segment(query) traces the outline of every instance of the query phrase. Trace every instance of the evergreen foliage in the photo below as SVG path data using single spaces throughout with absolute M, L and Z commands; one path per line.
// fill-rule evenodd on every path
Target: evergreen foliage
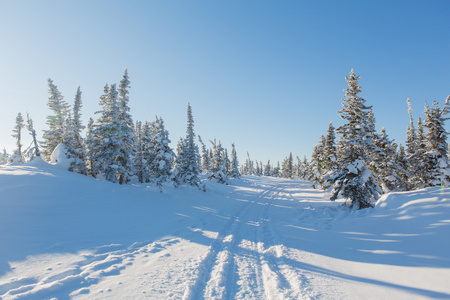
M 200 173 L 200 168 L 198 164 L 200 157 L 198 147 L 195 143 L 194 121 L 190 104 L 188 102 L 187 115 L 187 124 L 186 137 L 182 143 L 179 143 L 179 147 L 182 147 L 179 152 L 177 147 L 177 151 L 176 170 L 175 175 L 176 175 L 178 184 L 186 184 L 200 188 L 200 179 L 197 177 Z
M 293 178 L 293 160 L 292 153 L 290 153 L 284 160 L 282 164 L 281 173 L 281 177 L 291 179 Z
M 227 184 L 228 176 L 226 171 L 224 158 L 223 155 L 224 150 L 220 142 L 220 140 L 218 144 L 215 140 L 213 141 L 209 141 L 212 143 L 213 147 L 213 156 L 211 162 L 209 175 L 208 173 L 208 179 L 215 182 L 223 184 Z
M 237 157 L 236 148 L 235 150 L 235 145 L 233 142 L 231 152 L 231 172 L 230 176 L 233 178 L 240 178 L 241 176 L 240 172 L 239 171 L 239 163 Z
M 22 146 L 21 142 L 22 134 L 22 129 L 25 127 L 24 120 L 21 113 L 19 112 L 16 118 L 16 123 L 14 128 L 13 131 L 12 137 L 15 138 L 16 142 L 16 148 L 13 152 L 12 156 L 10 158 L 9 163 L 19 164 L 24 163 L 24 160 L 22 152 Z
M 58 89 L 56 85 L 54 85 L 52 80 L 48 78 L 48 84 L 50 97 L 49 98 L 48 105 L 53 113 L 53 115 L 47 116 L 47 125 L 49 125 L 49 130 L 44 130 L 43 138 L 44 142 L 42 154 L 44 159 L 49 160 L 52 153 L 56 146 L 64 142 L 65 134 L 66 134 L 68 117 L 69 110 L 69 106 L 64 100 L 64 98 Z
M 360 96 L 361 88 L 358 83 L 360 77 L 356 75 L 352 69 L 349 76 L 346 78 L 349 88 L 344 90 L 346 96 L 342 101 L 343 108 L 338 112 L 345 123 L 336 129 L 340 136 L 337 149 L 338 160 L 336 170 L 329 174 L 326 187 L 333 185 L 333 195 L 331 200 L 335 200 L 340 195 L 351 200 L 351 207 L 362 208 L 370 207 L 377 198 L 381 191 L 377 183 L 375 176 L 367 165 L 373 161 L 373 157 L 376 152 L 380 153 L 376 148 L 374 143 L 375 135 L 375 131 L 374 127 L 375 121 L 371 107 L 365 105 L 366 101 Z
M 167 130 L 165 129 L 163 119 L 161 118 L 156 118 L 155 125 L 155 132 L 152 143 L 153 147 L 154 158 L 150 164 L 150 171 L 153 176 L 155 184 L 160 188 L 162 187 L 163 183 L 172 180 L 172 168 L 175 155 L 169 145 L 170 143 L 169 134 Z

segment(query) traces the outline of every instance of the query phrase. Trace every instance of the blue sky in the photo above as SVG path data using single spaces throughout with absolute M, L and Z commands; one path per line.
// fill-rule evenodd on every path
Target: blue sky
M 153 120 L 155 115 L 163 117 L 173 144 L 185 134 L 187 101 L 192 105 L 196 131 L 204 140 L 219 139 L 228 149 L 234 141 L 242 163 L 247 150 L 257 160 L 281 160 L 291 152 L 302 157 L 310 154 L 320 135 L 325 133 L 330 121 L 336 126 L 342 124 L 338 114 L 346 85 L 345 77 L 352 68 L 361 76 L 362 95 L 374 109 L 378 132 L 384 126 L 391 138 L 403 144 L 408 118 L 406 99 L 411 98 L 415 118 L 421 116 L 425 102 L 439 101 L 442 105 L 450 90 L 450 1 L 208 1 L 0 1 L 0 147 L 11 151 L 15 145 L 11 134 L 17 112 L 29 112 L 39 133 L 46 129 L 45 116 L 50 113 L 47 104 L 48 97 L 46 79 L 52 78 L 69 103 L 73 102 L 76 89 L 80 84 L 83 94 L 83 119 L 93 118 L 105 83 L 118 82 L 127 66 L 131 81 L 130 102 L 131 112 L 135 120 Z M 26 139 L 24 143 L 26 148 L 30 141 Z

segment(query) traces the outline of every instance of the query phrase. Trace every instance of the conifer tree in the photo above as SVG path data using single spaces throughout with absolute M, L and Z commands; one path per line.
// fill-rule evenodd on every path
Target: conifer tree
M 48 160 L 53 152 L 57 145 L 64 142 L 64 137 L 66 130 L 67 119 L 69 110 L 69 106 L 64 100 L 64 98 L 58 89 L 56 85 L 54 85 L 52 80 L 48 78 L 48 84 L 50 97 L 49 98 L 48 105 L 53 113 L 53 115 L 47 116 L 47 125 L 49 125 L 49 130 L 44 130 L 43 138 L 44 140 L 43 150 L 42 154 L 44 159 Z
M 285 159 L 282 164 L 281 175 L 281 177 L 286 178 L 292 179 L 293 177 L 293 162 L 292 153 L 290 153 Z
M 86 164 L 85 161 L 86 157 L 84 145 L 81 133 L 84 128 L 81 122 L 81 110 L 82 104 L 80 87 L 78 87 L 75 98 L 73 108 L 73 118 L 69 112 L 64 137 L 64 144 L 66 145 L 68 158 L 72 160 L 69 168 L 69 172 L 70 171 L 82 174 L 87 174 Z
M 201 162 L 201 166 L 203 173 L 204 174 L 208 174 L 209 169 L 210 165 L 210 158 L 208 150 L 202 140 L 200 136 L 198 136 L 198 139 L 200 144 L 202 148 Z
M 127 183 L 134 174 L 134 156 L 135 158 L 134 123 L 130 114 L 129 102 L 129 93 L 130 83 L 127 69 L 125 69 L 124 74 L 120 82 L 118 92 L 118 103 L 119 109 L 118 118 L 120 125 L 120 134 L 121 146 L 117 160 L 123 168 L 123 173 L 119 173 L 119 183 Z
M 153 175 L 154 181 L 156 185 L 160 188 L 162 187 L 163 183 L 172 180 L 172 168 L 174 157 L 175 156 L 172 150 L 169 145 L 170 143 L 169 134 L 167 130 L 165 129 L 163 119 L 161 118 L 156 118 L 155 124 L 156 130 L 155 134 L 153 138 L 153 146 L 154 158 L 150 165 L 150 169 Z
M 27 128 L 32 138 L 33 147 L 30 150 L 31 154 L 31 158 L 30 160 L 34 159 L 34 157 L 40 157 L 40 151 L 39 146 L 37 140 L 36 132 L 33 125 L 33 120 L 30 118 L 28 112 L 27 115 Z
M 93 133 L 93 142 L 91 148 L 92 153 L 88 153 L 94 163 L 94 173 L 101 174 L 107 180 L 113 182 L 125 183 L 129 180 L 128 176 L 129 172 L 125 163 L 128 158 L 123 150 L 124 146 L 122 136 L 122 123 L 119 117 L 119 112 L 118 94 L 115 83 L 110 86 L 106 85 L 104 91 L 104 95 L 101 96 L 100 104 L 103 109 L 97 112 L 101 114 L 97 124 L 94 128 Z
M 406 152 L 408 156 L 409 157 L 415 154 L 416 146 L 416 133 L 413 120 L 411 102 L 409 98 L 407 100 L 408 107 L 408 111 L 410 122 L 411 123 L 407 126 L 406 147 Z
M 208 177 L 209 180 L 219 183 L 223 184 L 227 184 L 228 177 L 225 168 L 225 162 L 223 158 L 223 152 L 224 150 L 220 142 L 220 140 L 218 144 L 215 140 L 213 141 L 209 141 L 212 143 L 213 147 L 213 157 L 211 161 L 210 170 Z
M 264 176 L 272 176 L 272 172 L 271 172 L 272 167 L 270 163 L 270 160 L 268 160 L 267 163 L 264 168 Z
M 333 170 L 336 168 L 337 160 L 336 154 L 335 133 L 335 129 L 330 121 L 329 126 L 327 132 L 323 149 L 323 157 L 322 162 L 323 168 L 325 172 Z
M 427 105 L 424 113 L 426 118 L 424 124 L 427 130 L 426 135 L 426 146 L 425 161 L 427 176 L 426 186 L 449 185 L 450 183 L 450 167 L 447 154 L 448 149 L 447 138 L 448 133 L 445 129 L 445 121 L 450 119 L 446 116 L 450 110 L 450 95 L 446 100 L 442 109 L 439 106 L 438 102 L 435 100 L 433 104 L 433 108 L 431 110 Z
M 135 173 L 140 183 L 144 183 L 144 163 L 143 148 L 143 144 L 142 140 L 143 136 L 142 127 L 142 122 L 140 121 L 136 121 L 135 138 L 135 145 L 136 149 L 135 150 L 136 155 L 135 158 Z
M 151 182 L 154 178 L 153 174 L 150 168 L 156 155 L 154 152 L 155 147 L 153 143 L 156 135 L 156 126 L 155 122 L 150 122 L 146 121 L 143 126 L 142 139 L 143 162 L 143 166 L 142 171 L 143 181 L 147 183 Z
M 25 127 L 24 122 L 24 120 L 20 112 L 19 112 L 16 118 L 16 124 L 13 130 L 13 132 L 12 137 L 16 139 L 16 148 L 13 153 L 10 159 L 10 163 L 24 163 L 24 161 L 22 151 L 22 147 L 21 140 L 22 136 L 21 132 L 24 127 Z
M 273 168 L 272 173 L 272 177 L 280 177 L 280 164 L 278 160 L 277 162 L 277 166 Z
M 335 130 L 341 135 L 338 144 L 338 165 L 337 170 L 330 175 L 328 182 L 334 184 L 333 194 L 330 200 L 334 201 L 340 195 L 351 200 L 351 206 L 359 209 L 373 206 L 379 195 L 381 190 L 377 183 L 376 178 L 367 166 L 371 159 L 372 154 L 375 152 L 374 145 L 374 120 L 373 113 L 370 106 L 365 105 L 365 100 L 359 96 L 361 89 L 358 83 L 360 77 L 356 75 L 352 69 L 349 76 L 346 78 L 349 88 L 344 90 L 346 96 L 342 101 L 343 108 L 338 112 L 345 123 Z
M 410 167 L 408 170 L 411 176 L 408 183 L 411 188 L 417 188 L 424 187 L 429 180 L 427 173 L 427 169 L 426 164 L 425 155 L 427 151 L 426 141 L 424 129 L 421 118 L 418 118 L 415 150 L 414 154 L 408 157 L 408 163 Z
M 94 177 L 98 176 L 98 170 L 96 169 L 96 165 L 94 159 L 95 151 L 94 153 L 95 146 L 101 141 L 95 137 L 94 132 L 94 122 L 93 118 L 90 118 L 87 125 L 87 129 L 86 136 L 84 140 L 84 144 L 86 151 L 86 157 L 85 161 L 87 170 L 87 175 Z
M 385 193 L 396 190 L 402 190 L 406 188 L 406 184 L 404 181 L 404 175 L 407 171 L 398 163 L 397 156 L 396 145 L 389 139 L 387 134 L 385 128 L 382 128 L 381 134 L 376 142 L 377 146 L 381 151 L 379 152 L 383 155 L 377 155 L 374 159 L 378 162 L 377 171 L 377 180 L 380 186 Z
M 224 148 L 223 154 L 224 166 L 227 177 L 231 175 L 231 162 L 228 156 L 228 153 L 227 148 Z
M 240 172 L 239 171 L 239 165 L 237 157 L 236 148 L 235 150 L 235 145 L 233 142 L 232 146 L 231 155 L 231 175 L 229 175 L 233 178 L 240 178 L 241 176 Z
M 3 152 L 0 153 L 0 165 L 4 165 L 8 163 L 9 159 L 9 157 L 10 157 L 5 148 L 4 147 Z
M 188 184 L 200 188 L 200 179 L 197 177 L 200 173 L 200 167 L 198 166 L 198 162 L 200 158 L 198 147 L 195 143 L 194 121 L 190 104 L 188 102 L 187 115 L 187 126 L 186 137 L 182 145 L 183 147 L 182 151 L 176 155 L 184 155 L 179 160 L 176 175 L 180 184 Z

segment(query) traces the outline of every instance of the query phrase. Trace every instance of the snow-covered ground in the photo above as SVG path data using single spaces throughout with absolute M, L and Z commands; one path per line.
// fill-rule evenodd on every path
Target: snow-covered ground
M 207 193 L 186 187 L 165 189 L 164 193 L 144 186 L 118 185 L 68 172 L 42 162 L 36 162 L 23 166 L 0 166 L 0 298 L 5 299 L 227 299 L 391 299 L 450 298 L 450 191 L 439 188 L 385 195 L 372 210 L 350 211 L 340 205 L 329 201 L 329 195 L 310 188 L 306 182 L 261 177 L 246 177 L 242 180 L 232 180 L 228 186 L 206 182 Z

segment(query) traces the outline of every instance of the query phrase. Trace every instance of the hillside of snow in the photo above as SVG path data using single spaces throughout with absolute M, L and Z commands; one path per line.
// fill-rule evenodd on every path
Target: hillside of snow
M 311 188 L 309 183 L 300 181 L 248 176 L 240 180 L 231 180 L 228 186 L 205 181 L 207 193 L 187 187 L 176 188 L 166 187 L 161 194 L 158 189 L 139 185 L 119 185 L 69 172 L 43 161 L 19 166 L 0 166 L 0 299 L 278 299 L 450 299 L 450 190 L 442 188 L 432 188 L 410 192 L 392 193 L 382 197 L 375 208 L 355 211 L 343 207 L 342 202 L 330 203 L 328 194 Z

